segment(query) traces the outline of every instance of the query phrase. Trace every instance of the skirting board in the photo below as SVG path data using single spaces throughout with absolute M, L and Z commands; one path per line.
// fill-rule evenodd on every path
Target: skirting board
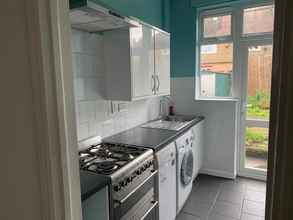
M 213 176 L 221 177 L 230 179 L 234 179 L 236 178 L 236 174 L 228 172 L 212 169 L 201 169 L 199 173 L 201 174 L 205 174 Z

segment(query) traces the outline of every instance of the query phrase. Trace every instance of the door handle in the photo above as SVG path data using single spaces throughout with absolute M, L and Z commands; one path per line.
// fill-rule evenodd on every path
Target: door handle
M 151 90 L 154 94 L 155 90 L 155 78 L 153 74 L 151 77 Z
M 160 76 L 156 75 L 157 83 L 158 84 L 156 90 L 157 91 L 159 91 L 160 86 L 160 82 L 159 77 Z
M 175 160 L 172 160 L 171 165 L 174 166 L 175 164 Z

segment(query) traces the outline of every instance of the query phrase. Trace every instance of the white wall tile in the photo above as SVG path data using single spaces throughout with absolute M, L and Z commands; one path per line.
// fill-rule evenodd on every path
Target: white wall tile
M 72 52 L 74 77 L 74 87 L 76 106 L 78 140 L 86 139 L 92 136 L 97 136 L 106 137 L 141 124 L 147 121 L 158 117 L 159 103 L 159 98 L 155 98 L 141 101 L 126 103 L 122 112 L 111 113 L 111 101 L 104 99 L 105 95 L 104 94 L 105 89 L 104 87 L 105 69 L 103 65 L 103 43 L 101 35 L 87 33 L 82 31 L 72 30 Z M 117 107 L 120 102 L 114 102 Z
M 74 89 L 75 97 L 76 101 L 80 101 L 85 99 L 85 95 L 84 80 L 83 78 L 75 78 L 74 81 Z
M 82 38 L 83 34 L 82 32 L 74 29 L 72 29 L 71 40 L 72 53 L 73 52 L 83 52 L 83 42 Z
M 79 103 L 79 122 L 81 123 L 88 122 L 94 120 L 95 120 L 95 115 L 96 117 L 95 110 L 95 103 L 93 102 L 88 101 L 84 102 L 84 101 Z
M 82 123 L 80 124 L 79 124 L 77 128 L 78 140 L 82 140 L 88 138 L 89 136 L 89 124 L 87 123 Z
M 78 53 L 73 53 L 72 56 L 73 69 L 73 73 L 75 77 L 78 76 L 82 75 L 81 74 L 82 57 L 82 54 Z
M 86 99 L 89 100 L 98 100 L 103 98 L 103 94 L 102 87 L 98 85 L 100 85 L 100 81 L 98 77 L 86 77 L 88 78 L 84 78 L 85 96 Z

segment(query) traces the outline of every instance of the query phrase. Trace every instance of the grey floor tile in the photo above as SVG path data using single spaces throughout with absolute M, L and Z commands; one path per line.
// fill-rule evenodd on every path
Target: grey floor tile
M 257 216 L 244 213 L 242 213 L 241 218 L 241 220 L 264 220 L 264 217 Z
M 224 189 L 223 189 L 220 193 L 217 200 L 219 201 L 223 201 L 233 203 L 242 205 L 244 198 L 244 194 L 245 196 L 244 192 L 239 191 L 235 191 Z
M 176 220 L 202 220 L 198 217 L 193 215 L 187 214 L 189 213 L 180 212 L 178 216 L 177 215 Z
M 219 183 L 205 183 L 201 182 L 197 185 L 196 189 L 205 190 L 203 189 L 214 191 L 219 191 L 221 187 L 221 184 Z
M 217 201 L 211 212 L 211 214 L 217 214 L 229 217 L 231 218 L 240 219 L 241 213 L 241 211 L 242 205 L 238 204 L 235 204 L 221 201 Z
M 266 193 L 264 192 L 256 191 L 247 189 L 245 193 L 245 199 L 257 202 L 265 202 L 266 198 Z
M 207 176 L 209 175 L 200 175 L 196 180 L 191 194 L 187 202 L 183 208 L 182 213 L 176 220 L 193 220 L 193 215 L 196 220 L 200 219 L 204 220 L 264 220 L 265 193 L 266 183 L 264 182 L 243 178 L 237 178 L 234 180 L 230 180 L 222 178 Z
M 203 219 L 207 217 L 210 211 L 213 206 L 213 203 L 206 203 L 199 200 L 195 197 L 190 196 L 183 208 L 182 210 L 183 212 L 198 216 Z
M 196 200 L 204 203 L 213 204 L 217 198 L 218 194 L 219 194 L 219 190 L 215 190 L 214 188 L 206 187 L 199 187 L 197 188 L 192 190 L 190 196 L 193 200 Z
M 229 217 L 220 215 L 215 213 L 211 213 L 208 217 L 207 220 L 239 220 L 231 217 Z
M 236 180 L 232 180 L 226 181 L 222 184 L 222 189 L 227 190 L 236 191 L 245 192 L 246 190 L 246 184 L 244 182 L 240 181 L 239 182 L 236 178 Z
M 257 202 L 246 200 L 244 200 L 242 212 L 248 214 L 260 216 L 264 216 L 265 214 L 265 203 L 261 202 Z
M 261 181 L 250 181 L 252 180 L 248 181 L 247 184 L 246 182 L 247 190 L 250 190 L 262 192 L 266 192 L 266 183 Z
M 199 175 L 201 176 L 197 179 L 200 181 L 198 181 L 200 186 L 207 186 L 220 187 L 224 180 L 223 178 L 215 177 L 204 175 Z

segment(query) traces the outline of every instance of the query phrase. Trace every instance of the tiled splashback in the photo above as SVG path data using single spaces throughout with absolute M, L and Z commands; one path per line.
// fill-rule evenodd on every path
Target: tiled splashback
M 98 135 L 102 137 L 106 137 L 122 131 L 136 126 L 147 121 L 158 117 L 159 113 L 159 98 L 155 98 L 133 102 L 129 102 L 120 105 L 120 111 L 113 114 L 113 106 L 117 108 L 120 102 L 113 102 L 104 99 L 104 79 L 103 52 L 102 35 L 88 33 L 76 30 L 72 30 L 72 47 L 75 99 L 77 123 L 77 128 L 78 140 L 82 140 L 92 136 Z M 113 65 L 115 65 L 115 60 L 113 60 Z

